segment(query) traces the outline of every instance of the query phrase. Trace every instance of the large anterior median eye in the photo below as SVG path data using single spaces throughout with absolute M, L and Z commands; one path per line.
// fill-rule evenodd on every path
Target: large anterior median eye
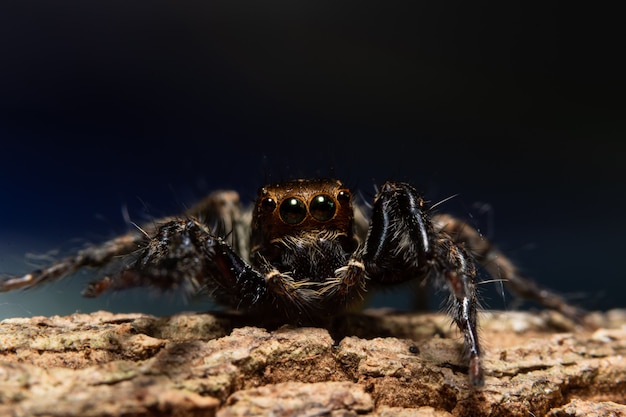
M 332 198 L 329 195 L 321 194 L 314 197 L 311 202 L 309 209 L 312 216 L 316 219 L 320 221 L 327 221 L 333 218 L 336 210 L 336 205 Z
M 297 224 L 303 221 L 306 217 L 307 211 L 305 203 L 301 200 L 295 197 L 291 197 L 284 200 L 280 205 L 280 216 L 283 221 L 288 224 Z

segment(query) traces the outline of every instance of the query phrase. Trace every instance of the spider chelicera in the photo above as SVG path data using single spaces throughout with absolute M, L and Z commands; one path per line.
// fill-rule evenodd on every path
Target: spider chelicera
M 575 318 L 580 316 L 580 310 L 567 304 L 561 297 L 540 287 L 520 274 L 512 262 L 470 225 L 449 215 L 433 213 L 422 196 L 409 183 L 387 182 L 380 187 L 374 199 L 368 221 L 360 206 L 353 203 L 352 192 L 339 181 L 333 179 L 289 180 L 261 187 L 255 204 L 249 210 L 242 207 L 235 191 L 215 191 L 181 216 L 159 219 L 99 245 L 90 246 L 47 267 L 19 277 L 6 277 L 0 281 L 0 291 L 30 287 L 67 276 L 84 267 L 104 267 L 105 273 L 88 285 L 82 294 L 92 298 L 106 291 L 146 286 L 167 290 L 181 289 L 190 294 L 208 293 L 219 303 L 240 309 L 252 310 L 298 324 L 313 323 L 341 312 L 362 299 L 364 292 L 370 288 L 432 278 L 449 289 L 448 311 L 464 337 L 470 383 L 475 386 L 482 386 L 484 379 L 477 325 L 478 299 L 476 285 L 476 261 L 491 274 L 521 296 Z

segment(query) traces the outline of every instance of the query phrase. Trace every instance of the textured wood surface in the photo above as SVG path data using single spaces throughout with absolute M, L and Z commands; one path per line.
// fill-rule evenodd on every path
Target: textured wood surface
M 160 318 L 138 314 L 115 314 L 104 312 L 57 317 L 12 318 L 0 322 L 0 415 L 25 416 L 297 416 L 354 416 L 585 416 L 626 415 L 626 325 L 626 311 L 617 310 L 593 314 L 590 320 L 596 328 L 577 326 L 554 313 L 482 312 L 481 334 L 485 348 L 486 385 L 479 390 L 469 386 L 465 367 L 459 356 L 460 335 L 442 314 L 400 314 L 373 312 L 342 317 L 327 329 L 284 327 L 269 329 L 246 325 L 246 317 L 224 314 L 184 314 Z

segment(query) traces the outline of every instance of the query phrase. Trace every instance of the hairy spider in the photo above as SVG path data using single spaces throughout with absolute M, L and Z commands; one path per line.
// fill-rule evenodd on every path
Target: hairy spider
M 521 275 L 512 263 L 468 224 L 446 214 L 433 214 L 420 194 L 408 183 L 386 182 L 374 197 L 369 223 L 359 205 L 353 204 L 352 192 L 339 181 L 330 179 L 288 181 L 261 187 L 254 207 L 244 210 L 235 191 L 216 191 L 187 211 L 183 216 L 160 219 L 99 245 L 88 247 L 47 267 L 19 277 L 5 277 L 0 283 L 0 292 L 29 287 L 64 277 L 83 267 L 102 267 L 121 262 L 113 272 L 100 277 L 88 284 L 82 295 L 93 298 L 106 291 L 148 286 L 166 290 L 181 288 L 189 294 L 210 293 L 218 303 L 242 309 L 251 309 L 298 324 L 312 323 L 340 312 L 359 300 L 369 286 L 394 284 L 433 277 L 449 289 L 449 313 L 463 335 L 471 384 L 478 387 L 484 383 L 477 323 L 476 259 L 493 277 L 503 280 L 515 293 L 572 317 L 579 317 L 580 311 L 569 305 L 559 296 L 539 287 Z

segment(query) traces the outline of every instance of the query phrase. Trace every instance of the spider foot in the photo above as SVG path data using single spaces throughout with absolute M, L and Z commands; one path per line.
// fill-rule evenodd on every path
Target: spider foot
M 482 365 L 482 361 L 479 355 L 470 357 L 469 368 L 469 376 L 470 384 L 475 387 L 482 387 L 484 384 L 484 374 Z

